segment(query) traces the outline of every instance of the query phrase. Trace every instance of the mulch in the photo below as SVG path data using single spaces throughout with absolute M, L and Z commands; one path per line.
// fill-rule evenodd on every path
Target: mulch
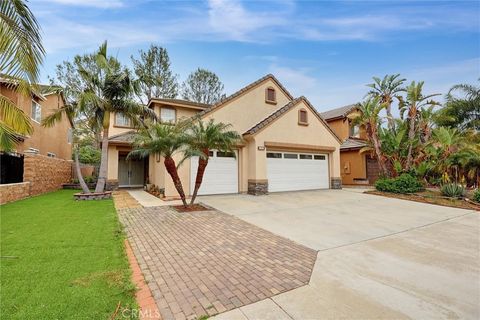
M 183 205 L 179 205 L 171 206 L 178 212 L 186 212 L 205 211 L 212 210 L 212 209 L 207 207 L 200 204 L 195 204 L 184 207 Z

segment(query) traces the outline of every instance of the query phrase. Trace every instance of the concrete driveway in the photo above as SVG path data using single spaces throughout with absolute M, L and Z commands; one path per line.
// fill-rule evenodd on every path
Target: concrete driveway
M 235 195 L 202 197 L 200 201 L 277 234 L 319 251 L 310 283 L 303 287 L 218 315 L 217 319 L 286 319 L 385 318 L 392 319 L 409 318 L 434 319 L 445 318 L 478 319 L 480 314 L 480 217 L 478 212 L 431 205 L 370 195 L 349 191 L 326 190 L 319 191 L 280 193 L 257 197 L 245 195 Z

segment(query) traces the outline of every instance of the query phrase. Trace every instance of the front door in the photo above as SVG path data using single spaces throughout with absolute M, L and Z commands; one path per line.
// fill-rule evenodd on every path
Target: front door
M 125 155 L 120 155 L 119 158 L 118 172 L 119 186 L 122 187 L 142 187 L 144 183 L 144 160 L 130 159 L 127 160 Z

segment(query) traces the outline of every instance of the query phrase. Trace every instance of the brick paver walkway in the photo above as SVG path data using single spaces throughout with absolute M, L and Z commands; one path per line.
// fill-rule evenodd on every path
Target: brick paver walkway
M 141 208 L 119 209 L 120 218 L 125 227 L 132 247 L 154 297 L 163 319 L 194 319 L 206 315 L 212 315 L 261 300 L 298 287 L 308 283 L 316 256 L 316 251 L 302 246 L 229 215 L 214 210 L 190 213 L 178 213 L 170 207 L 157 207 L 153 208 Z
M 135 199 L 125 190 L 117 190 L 112 193 L 113 198 L 115 207 L 118 211 L 118 209 L 133 208 L 138 208 L 142 207 L 139 202 Z

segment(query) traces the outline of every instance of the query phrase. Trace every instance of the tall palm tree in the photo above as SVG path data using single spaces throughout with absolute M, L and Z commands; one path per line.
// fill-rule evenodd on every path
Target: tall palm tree
M 74 133 L 76 129 L 76 122 L 80 115 L 80 110 L 77 104 L 72 103 L 59 108 L 52 112 L 52 113 L 42 120 L 42 126 L 47 127 L 53 127 L 57 123 L 61 121 L 64 115 L 66 117 Z M 80 167 L 79 156 L 79 152 L 75 134 L 73 134 L 73 147 L 75 166 L 76 174 L 83 192 L 84 193 L 90 193 L 89 189 L 83 178 Z
M 385 157 L 382 152 L 382 144 L 378 134 L 379 127 L 381 123 L 380 112 L 383 108 L 379 96 L 374 98 L 370 98 L 358 105 L 358 110 L 349 114 L 348 118 L 351 120 L 354 125 L 362 125 L 365 127 L 367 135 L 373 146 L 374 151 L 380 168 L 383 175 L 386 176 L 388 175 L 388 171 L 386 165 Z
M 157 155 L 164 158 L 164 163 L 167 171 L 171 177 L 175 187 L 185 207 L 187 206 L 186 198 L 181 181 L 178 174 L 177 166 L 173 157 L 176 154 L 185 151 L 185 146 L 189 139 L 185 133 L 186 126 L 185 122 L 180 122 L 176 124 L 160 123 L 150 124 L 140 129 L 135 135 L 133 146 L 134 146 L 133 150 L 129 153 L 128 158 L 134 157 L 141 158 L 145 158 L 151 155 Z
M 98 178 L 95 192 L 103 192 L 105 187 L 107 173 L 108 141 L 111 113 L 120 114 L 129 119 L 134 127 L 140 127 L 144 117 L 156 119 L 155 113 L 150 109 L 136 102 L 133 97 L 138 87 L 135 81 L 131 77 L 127 69 L 122 69 L 116 59 L 113 59 L 107 55 L 107 42 L 103 42 L 96 54 L 96 62 L 99 72 L 93 72 L 80 68 L 79 73 L 86 85 L 86 89 L 78 95 L 78 104 L 81 110 L 90 110 L 89 114 L 93 114 L 97 125 L 103 129 L 102 138 L 101 158 Z
M 440 95 L 439 94 L 423 95 L 423 89 L 424 81 L 417 82 L 413 81 L 406 88 L 406 100 L 401 100 L 399 105 L 402 117 L 403 118 L 404 113 L 407 112 L 407 120 L 409 125 L 408 134 L 409 143 L 406 164 L 406 171 L 411 168 L 413 161 L 413 147 L 416 141 L 418 131 L 418 119 L 420 110 L 439 105 L 441 104 L 431 99 L 432 97 Z
M 196 198 L 203 179 L 204 174 L 209 160 L 209 151 L 213 149 L 220 150 L 218 151 L 232 152 L 235 146 L 241 138 L 239 134 L 236 131 L 230 130 L 231 126 L 230 124 L 221 123 L 215 123 L 213 119 L 211 119 L 206 123 L 199 119 L 193 122 L 189 128 L 188 148 L 186 151 L 186 156 L 189 157 L 195 155 L 199 155 L 199 159 L 194 190 L 190 203 L 191 206 Z
M 41 40 L 40 29 L 36 19 L 26 4 L 23 0 L 0 1 L 0 68 L 2 75 L 3 81 L 7 82 L 10 87 L 25 95 L 31 95 L 32 91 L 32 85 L 37 82 L 39 74 L 39 67 L 42 62 L 45 52 Z M 9 151 L 13 149 L 15 144 L 18 140 L 18 135 L 28 135 L 33 132 L 33 128 L 27 115 L 11 100 L 5 96 L 0 94 L 0 150 L 5 151 Z
M 385 75 L 383 79 L 377 77 L 373 77 L 374 82 L 366 85 L 371 88 L 367 95 L 380 98 L 380 103 L 384 105 L 386 110 L 387 116 L 388 126 L 392 131 L 395 127 L 395 122 L 393 116 L 391 112 L 391 107 L 394 98 L 401 99 L 399 93 L 406 90 L 403 88 L 403 84 L 407 79 L 399 78 L 401 74 L 397 74 L 393 75 Z

